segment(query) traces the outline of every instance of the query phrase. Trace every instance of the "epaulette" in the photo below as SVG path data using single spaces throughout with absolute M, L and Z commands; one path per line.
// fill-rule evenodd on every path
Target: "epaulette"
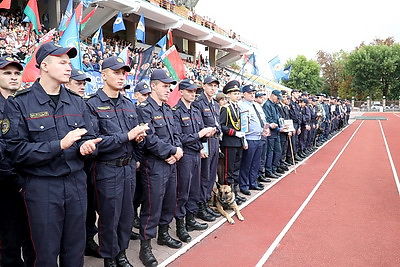
M 74 91 L 70 89 L 65 87 L 66 91 L 74 95 L 81 97 L 79 94 Z
M 140 107 L 144 107 L 148 105 L 148 102 L 146 101 L 143 102 L 138 105 Z
M 24 94 L 30 91 L 31 89 L 29 88 L 31 87 L 20 90 L 16 91 L 16 93 L 12 96 L 14 97 Z
M 174 105 L 176 106 L 172 107 L 172 110 L 175 111 L 179 109 L 180 108 L 182 107 L 179 105 Z

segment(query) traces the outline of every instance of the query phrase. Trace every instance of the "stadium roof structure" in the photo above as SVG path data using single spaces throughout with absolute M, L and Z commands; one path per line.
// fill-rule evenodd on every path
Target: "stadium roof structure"
M 99 26 L 105 23 L 121 11 L 125 14 L 134 14 L 139 15 L 144 14 L 146 21 L 146 27 L 150 27 L 161 31 L 165 31 L 172 27 L 174 36 L 182 38 L 202 44 L 206 46 L 220 50 L 225 51 L 227 55 L 225 61 L 218 62 L 218 65 L 227 65 L 239 59 L 242 55 L 250 52 L 256 50 L 256 47 L 231 38 L 209 28 L 199 24 L 186 18 L 179 11 L 186 8 L 182 6 L 176 6 L 174 12 L 168 10 L 148 1 L 140 0 L 129 1 L 123 0 L 96 0 L 92 2 L 102 7 L 96 11 L 96 16 L 90 20 L 90 25 L 86 26 L 82 34 L 88 37 L 95 32 Z M 85 10 L 85 13 L 89 13 L 93 7 L 90 7 Z

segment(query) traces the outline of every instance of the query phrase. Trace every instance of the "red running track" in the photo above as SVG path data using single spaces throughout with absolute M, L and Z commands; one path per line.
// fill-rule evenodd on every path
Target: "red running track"
M 400 256 L 397 247 L 400 242 L 400 209 L 399 196 L 378 121 L 364 121 L 319 188 L 268 259 L 264 266 L 400 266 Z M 236 225 L 230 225 L 226 223 L 173 262 L 168 266 L 255 266 L 260 260 L 327 171 L 362 121 L 356 121 L 299 167 L 296 174 L 292 172 L 248 206 L 243 209 L 242 213 L 247 220 L 240 223 L 235 216 Z M 390 119 L 382 122 L 388 143 L 391 147 L 394 162 L 400 167 L 400 155 L 396 143 L 396 134 L 400 128 L 400 117 L 384 113 Z

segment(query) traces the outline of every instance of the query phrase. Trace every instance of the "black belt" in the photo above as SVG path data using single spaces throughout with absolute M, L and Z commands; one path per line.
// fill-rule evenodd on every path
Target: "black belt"
M 132 157 L 129 157 L 125 158 L 118 158 L 114 160 L 104 161 L 99 161 L 107 165 L 118 166 L 120 167 L 128 165 L 132 162 Z

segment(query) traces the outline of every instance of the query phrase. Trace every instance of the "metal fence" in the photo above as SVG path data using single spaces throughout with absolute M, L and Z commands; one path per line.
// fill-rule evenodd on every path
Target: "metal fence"
M 378 100 L 372 100 L 368 99 L 363 101 L 358 101 L 352 100 L 352 103 L 353 109 L 359 109 L 360 111 L 367 112 L 395 112 L 400 111 L 400 100 L 388 100 L 384 99 Z

